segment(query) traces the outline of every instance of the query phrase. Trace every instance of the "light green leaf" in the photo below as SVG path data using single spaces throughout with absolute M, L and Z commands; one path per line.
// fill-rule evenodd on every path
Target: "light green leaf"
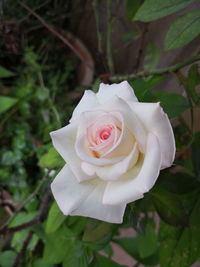
M 46 236 L 46 242 L 44 250 L 44 256 L 43 260 L 48 263 L 54 264 L 61 263 L 65 258 L 68 253 L 71 253 L 72 246 L 75 241 L 75 237 L 73 232 L 68 228 L 64 225 L 62 225 L 56 232 L 50 233 Z
M 0 67 L 0 78 L 8 78 L 14 76 L 16 75 L 12 72 L 8 70 L 1 66 Z
M 0 96 L 0 114 L 4 112 L 13 106 L 17 101 L 17 99 L 15 98 L 8 97 L 4 96 Z
M 77 240 L 73 242 L 72 243 L 68 251 L 68 252 L 65 256 L 64 261 L 62 266 L 65 267 L 76 267 L 74 266 L 81 267 L 88 267 L 88 255 L 87 251 L 83 245 L 83 243 L 79 240 Z
M 171 25 L 169 30 L 167 33 L 164 46 L 166 51 L 178 48 L 183 46 L 187 44 L 193 40 L 193 39 L 199 35 L 200 31 L 200 10 L 193 10 L 181 16 Z
M 164 17 L 177 11 L 187 6 L 196 1 L 197 0 L 146 0 L 143 4 L 139 9 L 137 13 L 136 12 L 135 20 L 143 21 L 146 22 L 153 21 L 160 18 Z
M 62 224 L 66 218 L 67 217 L 63 215 L 58 206 L 56 203 L 57 202 L 54 202 L 51 207 L 49 211 L 46 225 L 45 229 L 46 233 L 51 233 L 56 231 Z
M 52 146 L 47 153 L 40 158 L 39 165 L 43 168 L 50 168 L 63 167 L 64 165 L 64 161 L 58 153 Z

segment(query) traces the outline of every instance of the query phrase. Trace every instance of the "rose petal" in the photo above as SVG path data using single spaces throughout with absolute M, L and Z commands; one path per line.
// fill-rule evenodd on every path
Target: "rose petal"
M 175 154 L 175 143 L 173 131 L 169 120 L 167 115 L 163 111 L 162 106 L 161 108 L 160 103 L 135 103 L 135 104 L 131 106 L 134 111 L 142 122 L 147 131 L 153 133 L 158 137 L 161 149 L 162 157 L 162 163 L 161 168 L 163 169 L 171 166 L 174 160 Z
M 83 162 L 82 164 L 82 168 L 85 173 L 89 175 L 95 175 L 95 174 L 102 179 L 108 181 L 113 181 L 117 180 L 121 176 L 128 171 L 128 169 L 136 163 L 138 159 L 139 153 L 139 151 L 137 147 L 137 145 L 136 143 L 130 154 L 121 161 L 115 164 L 107 166 L 103 166 L 101 167 L 95 166 L 86 162 Z
M 90 110 L 98 105 L 99 105 L 97 98 L 95 93 L 90 90 L 86 90 L 80 101 L 74 110 L 71 118 L 70 121 L 71 122 L 79 118 L 80 114 L 85 111 Z
M 112 223 L 121 223 L 125 209 L 126 205 L 119 205 L 115 206 L 103 205 L 102 202 L 103 193 L 106 185 L 106 183 L 98 180 L 97 179 L 89 181 L 86 181 L 80 184 L 77 182 L 74 176 L 69 167 L 66 164 L 64 167 L 56 177 L 51 185 L 52 192 L 57 203 L 60 208 L 65 215 L 77 215 L 90 217 L 105 221 Z
M 124 81 L 118 84 L 114 84 L 110 85 L 101 83 L 100 86 L 98 93 L 96 95 L 101 105 L 102 104 L 103 104 L 109 100 L 113 100 L 111 99 L 115 96 L 117 96 L 121 98 L 126 101 L 138 102 L 136 101 L 138 101 L 136 97 L 132 88 L 127 81 Z
M 134 166 L 131 170 L 124 174 L 123 179 L 117 180 L 119 181 L 109 182 L 106 187 L 103 199 L 103 203 L 112 205 L 116 205 L 120 203 L 128 203 L 136 200 L 142 197 L 144 193 L 150 190 L 154 184 L 159 174 L 161 163 L 161 154 L 159 142 L 156 136 L 150 133 L 148 136 L 146 151 L 146 156 L 145 154 L 144 162 L 141 157 L 138 164 Z
M 94 178 L 94 177 L 86 175 L 82 170 L 81 165 L 81 161 L 77 155 L 75 151 L 75 145 L 77 129 L 77 125 L 76 123 L 72 123 L 56 131 L 54 131 L 50 133 L 52 140 L 53 144 L 55 148 L 63 158 L 70 166 L 75 176 L 79 182 Z

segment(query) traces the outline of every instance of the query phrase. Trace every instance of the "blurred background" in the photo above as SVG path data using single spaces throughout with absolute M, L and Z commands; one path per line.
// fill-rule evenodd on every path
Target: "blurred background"
M 200 50 L 200 0 L 80 0 L 0 0 L 0 181 L 0 267 L 50 267 L 54 266 L 75 267 L 159 266 L 164 267 L 177 267 L 200 266 L 200 200 L 200 156 L 200 76 L 199 72 Z M 139 101 L 148 102 L 160 102 L 171 120 L 176 138 L 177 150 L 176 160 L 173 167 L 162 172 L 152 192 L 146 194 L 144 199 L 129 204 L 127 208 L 124 223 L 120 225 L 114 225 L 88 218 L 63 216 L 54 202 L 49 187 L 51 182 L 64 163 L 52 146 L 49 133 L 67 124 L 74 108 L 80 99 L 85 89 L 98 90 L 100 82 L 108 83 L 119 82 L 127 79 L 134 89 Z

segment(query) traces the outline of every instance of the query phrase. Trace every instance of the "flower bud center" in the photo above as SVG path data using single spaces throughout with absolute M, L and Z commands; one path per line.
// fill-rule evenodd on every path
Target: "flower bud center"
M 101 129 L 101 130 L 99 134 L 101 140 L 107 140 L 110 136 L 112 131 L 112 127 L 108 127 Z

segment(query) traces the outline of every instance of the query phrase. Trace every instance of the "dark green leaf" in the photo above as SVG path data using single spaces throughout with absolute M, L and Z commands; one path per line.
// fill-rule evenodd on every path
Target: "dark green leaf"
M 129 19 L 133 19 L 136 13 L 141 5 L 143 1 L 141 0 L 127 0 L 126 8 L 126 12 L 127 16 Z
M 15 252 L 11 250 L 7 250 L 9 251 L 0 252 L 0 266 L 5 267 L 12 267 L 16 256 L 16 252 Z
M 0 67 L 0 78 L 8 78 L 14 76 L 16 75 L 12 72 L 8 70 L 1 66 Z
M 192 145 L 192 159 L 194 170 L 194 172 L 198 180 L 200 180 L 200 132 L 199 132 L 195 134 L 194 141 Z
M 164 80 L 162 76 L 156 75 L 150 78 L 146 79 L 144 79 L 138 78 L 134 80 L 130 81 L 130 83 L 134 89 L 134 91 L 139 101 L 144 102 L 148 102 L 149 90 L 150 89 L 159 84 Z M 151 97 L 150 95 L 150 101 L 151 99 L 152 95 Z
M 43 168 L 50 168 L 63 167 L 64 165 L 64 161 L 55 149 L 53 147 L 51 148 L 50 148 L 48 152 L 40 158 L 39 165 Z
M 169 118 L 173 118 L 179 115 L 189 108 L 189 106 L 186 98 L 181 95 L 172 93 L 170 93 L 163 91 L 154 91 L 150 93 L 152 93 L 152 97 L 151 102 L 160 102 L 162 107 L 163 107 L 164 111 L 168 114 Z
M 115 242 L 119 244 L 124 250 L 139 262 L 146 265 L 150 265 L 149 266 L 158 264 L 158 255 L 157 250 L 155 251 L 151 250 L 154 252 L 150 256 L 142 258 L 141 256 L 141 246 L 139 251 L 139 242 L 140 242 L 137 237 L 135 238 L 125 238 L 115 239 Z M 148 246 L 148 243 L 146 243 L 146 246 Z M 143 250 L 145 248 L 143 247 L 142 247 Z M 146 241 L 148 241 L 147 239 Z M 144 250 L 143 252 L 145 252 Z M 155 250 L 155 247 L 154 248 Z
M 145 1 L 136 14 L 135 19 L 136 20 L 138 20 L 146 22 L 152 21 L 166 16 L 175 12 L 187 6 L 197 0 L 164 0 L 166 1 L 160 0 L 145 0 Z
M 172 225 L 179 226 L 185 226 L 189 224 L 189 218 L 187 212 L 188 211 L 184 208 L 183 203 L 180 198 L 176 195 L 166 191 L 161 188 L 155 188 L 151 193 L 156 210 L 161 218 L 167 223 Z
M 17 100 L 18 99 L 4 96 L 0 96 L 0 114 L 4 112 L 16 104 Z
M 185 227 L 180 228 L 174 227 L 161 223 L 160 232 L 160 252 L 159 250 L 160 258 L 160 267 L 178 267 L 176 266 L 186 267 L 191 266 L 194 262 L 198 260 L 199 255 L 200 251 L 200 227 L 195 226 Z
M 167 191 L 171 193 L 178 194 L 180 195 L 189 193 L 198 189 L 199 188 L 200 190 L 200 183 L 192 176 L 182 172 L 176 173 L 174 174 L 168 171 L 165 171 L 167 172 L 161 174 L 158 179 L 156 184 L 154 188 L 155 191 L 157 187 L 161 187 Z
M 122 267 L 122 265 L 120 265 L 117 263 L 108 258 L 101 255 L 96 255 L 94 259 L 90 265 L 88 266 L 91 267 L 120 267 L 120 266 Z
M 54 202 L 51 207 L 49 211 L 45 229 L 46 233 L 48 233 L 55 232 L 62 224 L 66 218 L 60 210 L 56 202 Z
M 171 25 L 169 30 L 166 36 L 165 43 L 165 50 L 170 50 L 181 47 L 187 44 L 193 40 L 193 39 L 199 35 L 200 31 L 200 10 L 194 10 L 185 14 L 180 17 Z

